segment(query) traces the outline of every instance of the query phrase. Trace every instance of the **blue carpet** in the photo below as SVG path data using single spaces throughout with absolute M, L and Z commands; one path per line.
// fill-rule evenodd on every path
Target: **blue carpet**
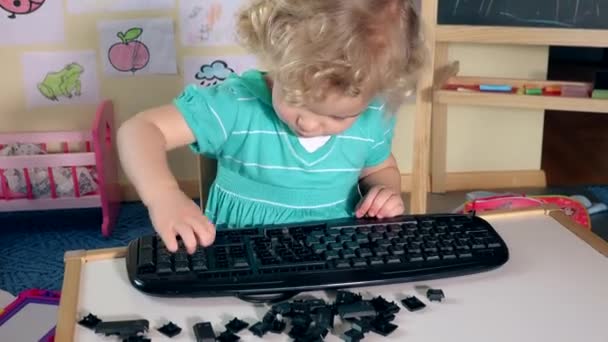
M 63 258 L 65 252 L 69 250 L 102 248 L 124 246 L 131 240 L 145 234 L 153 232 L 146 208 L 139 202 L 123 203 L 118 223 L 110 237 L 102 237 L 100 228 L 101 218 L 99 209 L 58 210 L 42 212 L 30 212 L 0 213 L 0 288 L 15 295 L 24 289 L 35 288 L 61 291 L 64 267 Z
M 596 196 L 598 200 L 607 205 L 608 205 L 608 186 L 591 186 L 587 188 L 592 192 L 594 196 Z

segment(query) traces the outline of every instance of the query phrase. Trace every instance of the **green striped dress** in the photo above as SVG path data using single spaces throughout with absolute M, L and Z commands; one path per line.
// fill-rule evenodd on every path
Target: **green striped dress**
M 378 101 L 372 102 L 350 128 L 338 135 L 327 137 L 327 141 L 318 148 L 309 148 L 277 117 L 272 105 L 271 92 L 265 81 L 263 72 L 251 70 L 240 75 L 234 74 L 222 83 L 211 87 L 187 86 L 174 102 L 195 136 L 195 142 L 189 146 L 193 151 L 218 160 L 218 174 L 211 187 L 205 214 L 219 228 L 238 228 L 263 224 L 285 224 L 299 222 L 323 220 L 352 216 L 356 205 L 360 199 L 358 180 L 362 169 L 380 164 L 389 157 L 395 122 L 394 116 L 385 115 L 382 104 Z

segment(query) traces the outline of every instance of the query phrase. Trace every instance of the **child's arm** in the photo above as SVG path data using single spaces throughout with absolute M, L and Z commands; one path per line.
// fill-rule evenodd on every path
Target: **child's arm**
M 135 188 L 142 201 L 148 208 L 154 226 L 170 251 L 177 250 L 176 235 L 180 235 L 187 249 L 192 253 L 198 244 L 205 245 L 211 244 L 215 237 L 215 229 L 203 215 L 199 207 L 179 189 L 177 181 L 170 170 L 167 158 L 167 151 L 192 143 L 195 139 L 189 127 L 181 114 L 173 104 L 141 112 L 123 123 L 117 133 L 117 142 L 120 159 L 124 172 Z
M 182 116 L 172 104 L 144 111 L 125 121 L 117 131 L 117 143 L 122 166 L 127 176 L 137 191 L 143 203 L 147 205 L 165 191 L 178 189 L 177 181 L 169 169 L 167 158 L 167 151 L 191 143 L 194 139 L 193 135 Z
M 356 210 L 356 216 L 359 217 L 367 216 L 380 218 L 393 217 L 404 213 L 405 207 L 401 195 L 401 178 L 397 163 L 392 153 L 385 161 L 376 166 L 364 169 L 361 175 L 359 184 L 363 197 Z

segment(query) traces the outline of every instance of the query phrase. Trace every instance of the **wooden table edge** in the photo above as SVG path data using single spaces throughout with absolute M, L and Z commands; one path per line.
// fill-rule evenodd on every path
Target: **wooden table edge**
M 99 249 L 87 251 L 83 250 L 69 251 L 65 253 L 65 270 L 58 316 L 58 321 L 56 331 L 56 340 L 63 342 L 73 342 L 76 322 L 77 318 L 77 310 L 80 286 L 80 280 L 82 265 L 87 262 L 94 261 L 120 258 L 124 257 L 127 251 L 127 247 Z M 492 218 L 539 214 L 548 215 L 589 245 L 591 247 L 603 255 L 608 257 L 608 243 L 594 233 L 570 219 L 565 213 L 554 206 L 547 206 L 543 207 L 527 208 L 519 210 L 501 210 L 491 211 L 479 214 L 481 217 L 490 219 Z
M 549 216 L 550 216 L 557 221 L 575 235 L 585 242 L 591 247 L 604 256 L 608 258 L 608 242 L 593 232 L 589 229 L 575 222 L 562 211 L 558 209 L 554 209 L 549 212 Z
M 79 296 L 80 279 L 81 269 L 84 262 L 85 250 L 67 251 L 64 257 L 65 268 L 58 313 L 57 325 L 55 332 L 55 341 L 69 342 L 73 341 L 77 314 L 77 308 Z

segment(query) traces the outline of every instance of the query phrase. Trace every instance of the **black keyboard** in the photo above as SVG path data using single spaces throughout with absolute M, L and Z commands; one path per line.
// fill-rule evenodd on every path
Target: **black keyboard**
M 405 216 L 386 220 L 364 219 L 349 219 L 297 225 L 218 230 L 213 245 L 205 248 L 199 247 L 193 255 L 188 254 L 180 240 L 180 249 L 174 253 L 167 251 L 161 239 L 157 235 L 144 236 L 130 242 L 126 257 L 128 276 L 133 286 L 145 293 L 161 296 L 203 297 L 232 295 L 241 297 L 306 291 L 367 286 L 403 282 L 408 282 L 459 276 L 487 271 L 503 265 L 509 258 L 508 246 L 490 224 L 478 216 L 455 214 L 433 215 Z

